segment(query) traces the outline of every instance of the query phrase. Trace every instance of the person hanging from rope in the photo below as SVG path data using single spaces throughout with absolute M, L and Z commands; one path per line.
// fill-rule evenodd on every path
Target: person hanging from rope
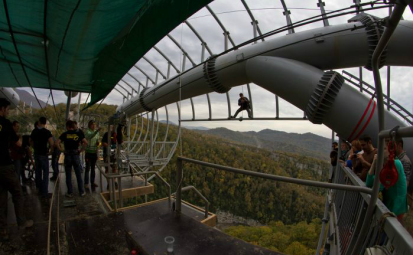
M 248 114 L 248 116 L 251 120 L 253 118 L 252 111 L 251 112 L 250 102 L 248 98 L 246 97 L 244 97 L 243 93 L 240 93 L 239 95 L 240 97 L 238 101 L 238 105 L 241 107 L 236 111 L 234 116 L 231 116 L 231 118 L 236 118 L 236 117 L 241 111 L 246 110 Z

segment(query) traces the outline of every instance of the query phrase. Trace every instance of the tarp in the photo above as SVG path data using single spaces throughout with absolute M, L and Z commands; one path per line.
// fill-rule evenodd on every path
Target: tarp
M 106 96 L 133 65 L 160 40 L 183 21 L 210 2 L 211 0 L 109 0 L 2 0 L 0 4 L 0 87 L 31 87 L 59 90 L 86 92 L 92 92 L 91 104 L 95 103 Z

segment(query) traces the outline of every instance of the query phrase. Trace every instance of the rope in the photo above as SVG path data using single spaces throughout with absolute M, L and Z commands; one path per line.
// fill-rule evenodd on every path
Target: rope
M 375 244 L 378 245 L 381 240 L 381 237 L 384 232 L 384 226 L 385 222 L 388 217 L 392 217 L 397 218 L 397 216 L 392 212 L 385 212 L 381 217 L 379 221 L 379 230 L 377 235 L 376 242 Z
M 364 119 L 367 114 L 369 109 L 370 109 L 370 105 L 372 104 L 373 101 L 373 109 L 369 117 L 369 118 L 361 130 L 356 136 L 354 139 L 354 140 L 357 139 L 364 130 L 370 121 L 374 112 L 376 106 L 376 102 L 374 101 L 375 93 L 374 93 L 369 101 L 369 102 L 362 116 L 359 120 L 357 124 L 350 135 L 347 140 L 349 141 L 353 141 L 352 137 L 359 127 L 361 123 Z

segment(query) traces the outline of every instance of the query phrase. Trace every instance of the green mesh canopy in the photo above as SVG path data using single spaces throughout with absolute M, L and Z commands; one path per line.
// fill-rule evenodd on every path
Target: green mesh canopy
M 95 103 L 106 96 L 133 65 L 149 50 L 168 33 L 191 15 L 212 1 L 209 0 L 87 0 L 9 0 L 0 2 L 0 87 L 31 87 L 59 90 L 87 92 L 92 92 L 91 104 Z

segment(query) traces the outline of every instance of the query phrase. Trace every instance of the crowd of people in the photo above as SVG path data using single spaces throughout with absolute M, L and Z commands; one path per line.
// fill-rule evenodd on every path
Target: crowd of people
M 389 146 L 394 149 L 395 158 L 394 162 L 398 175 L 397 181 L 393 186 L 386 188 L 380 183 L 380 191 L 382 192 L 383 202 L 391 212 L 395 214 L 400 222 L 402 222 L 403 217 L 408 211 L 408 198 L 413 196 L 413 185 L 412 164 L 404 149 L 404 143 L 402 138 L 396 136 L 394 140 L 386 139 L 384 151 L 384 164 L 381 168 L 381 170 L 389 159 Z M 346 141 L 342 141 L 340 145 L 340 151 L 338 148 L 339 144 L 336 142 L 332 142 L 332 149 L 330 156 L 332 166 L 336 166 L 338 163 L 350 169 L 365 183 L 367 187 L 372 187 L 375 179 L 377 155 L 377 148 L 375 148 L 369 135 L 365 134 L 350 143 Z
M 100 145 L 103 150 L 104 162 L 111 162 L 112 171 L 116 172 L 116 165 L 113 152 L 117 145 L 122 143 L 122 135 L 118 135 L 111 126 L 111 138 L 110 153 L 108 157 L 108 131 L 100 141 L 100 128 L 96 128 L 96 122 L 90 119 L 87 130 L 80 129 L 76 121 L 66 120 L 66 131 L 59 135 L 54 136 L 51 131 L 47 129 L 47 117 L 41 117 L 35 122 L 30 135 L 20 135 L 20 123 L 16 121 L 11 122 L 7 118 L 9 113 L 10 101 L 0 97 L 0 239 L 8 239 L 7 228 L 7 215 L 8 191 L 12 197 L 17 223 L 21 229 L 32 227 L 34 221 L 26 219 L 24 211 L 24 192 L 31 176 L 26 170 L 28 165 L 32 165 L 34 170 L 34 181 L 37 193 L 42 200 L 46 201 L 50 200 L 49 181 L 56 181 L 59 175 L 59 162 L 63 153 L 64 157 L 63 161 L 67 190 L 66 197 L 70 198 L 74 196 L 72 181 L 72 169 L 75 173 L 78 190 L 78 196 L 82 197 L 86 195 L 86 189 L 95 190 L 98 186 L 95 182 L 95 170 L 98 157 L 98 152 Z M 81 155 L 85 151 L 85 167 Z M 119 126 L 117 131 L 122 132 L 122 126 Z M 50 165 L 53 171 L 50 178 Z

